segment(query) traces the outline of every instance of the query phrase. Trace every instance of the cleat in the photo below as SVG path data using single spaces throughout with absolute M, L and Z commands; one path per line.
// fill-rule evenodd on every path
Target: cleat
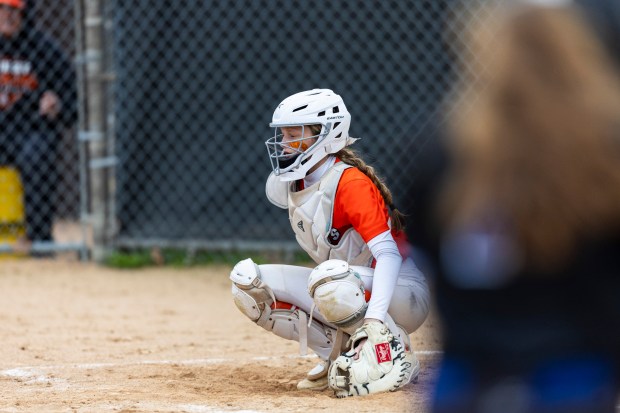
M 327 376 L 329 365 L 329 361 L 322 361 L 311 370 L 304 379 L 300 381 L 297 385 L 298 390 L 304 390 L 321 391 L 327 389 L 328 385 L 328 380 Z

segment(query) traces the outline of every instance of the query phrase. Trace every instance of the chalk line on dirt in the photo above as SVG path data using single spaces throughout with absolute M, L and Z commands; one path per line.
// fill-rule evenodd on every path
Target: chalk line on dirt
M 123 362 L 83 363 L 55 365 L 27 366 L 14 367 L 0 371 L 0 376 L 10 377 L 18 380 L 35 382 L 40 381 L 50 381 L 50 378 L 45 375 L 44 371 L 53 371 L 67 369 L 92 369 L 118 367 L 141 365 L 181 365 L 185 366 L 194 365 L 208 365 L 245 362 L 268 361 L 283 359 L 316 358 L 316 355 L 309 355 L 305 356 L 295 355 L 289 355 L 287 356 L 261 356 L 243 359 L 235 358 L 214 358 L 179 360 L 143 360 Z M 423 350 L 414 352 L 419 356 L 434 356 L 442 354 L 442 351 Z

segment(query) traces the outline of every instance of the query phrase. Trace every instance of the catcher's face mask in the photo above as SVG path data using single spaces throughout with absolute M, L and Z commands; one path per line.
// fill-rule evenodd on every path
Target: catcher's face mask
M 265 141 L 273 169 L 277 176 L 282 173 L 293 169 L 304 162 L 304 157 L 299 157 L 305 152 L 314 145 L 321 136 L 321 134 L 314 135 L 310 127 L 306 125 L 294 125 L 290 126 L 275 126 L 274 136 Z

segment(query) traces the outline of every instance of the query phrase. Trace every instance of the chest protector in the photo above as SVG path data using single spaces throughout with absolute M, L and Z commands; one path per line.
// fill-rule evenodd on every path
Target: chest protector
M 342 173 L 351 166 L 338 161 L 316 184 L 295 193 L 291 189 L 295 183 L 287 184 L 288 190 L 287 205 L 289 213 L 289 219 L 298 242 L 314 261 L 318 264 L 330 259 L 338 259 L 346 261 L 351 265 L 370 266 L 372 262 L 373 257 L 367 245 L 358 232 L 351 228 L 342 235 L 337 245 L 330 244 L 328 237 L 332 228 L 332 220 L 335 195 Z M 268 198 L 273 199 L 269 195 L 271 185 L 282 185 L 277 180 L 270 178 L 267 183 Z M 277 206 L 283 207 L 281 202 Z

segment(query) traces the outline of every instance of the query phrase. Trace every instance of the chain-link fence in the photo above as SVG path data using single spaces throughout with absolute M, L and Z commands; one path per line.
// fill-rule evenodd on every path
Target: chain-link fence
M 451 2 L 443 0 L 401 1 L 186 1 L 144 0 L 128 2 L 116 1 L 110 8 L 112 45 L 115 76 L 114 93 L 116 180 L 115 208 L 120 226 L 115 245 L 197 245 L 217 247 L 283 247 L 294 244 L 286 213 L 270 205 L 264 194 L 264 183 L 271 169 L 263 142 L 272 134 L 268 127 L 275 106 L 290 93 L 313 88 L 330 88 L 342 95 L 352 117 L 351 136 L 363 138 L 355 145 L 366 159 L 374 164 L 398 195 L 398 187 L 410 177 L 400 175 L 403 163 L 415 161 L 417 147 L 424 142 L 423 130 L 428 130 L 441 98 L 451 80 L 451 61 L 442 35 Z
M 74 58 L 76 52 L 74 3 L 68 0 L 0 0 L 0 251 L 9 251 L 14 247 L 21 251 L 44 255 L 56 250 L 83 250 L 85 246 L 83 233 L 79 227 L 80 204 L 81 198 L 78 147 L 75 137 L 78 114 L 77 82 Z
M 264 195 L 264 185 L 271 168 L 263 142 L 271 135 L 268 125 L 275 106 L 288 95 L 311 88 L 330 88 L 342 95 L 352 117 L 351 135 L 362 139 L 354 146 L 383 176 L 399 200 L 408 184 L 417 178 L 415 164 L 423 155 L 424 145 L 436 136 L 446 93 L 457 78 L 455 51 L 464 35 L 464 22 L 490 14 L 503 0 L 359 0 L 219 0 L 0 0 L 0 254 L 18 248 L 40 254 L 65 250 L 86 251 L 87 246 L 94 247 L 96 259 L 109 247 L 169 246 L 220 249 L 297 249 L 285 212 L 271 206 Z
M 453 20 L 455 0 L 373 1 L 322 0 L 308 1 L 272 0 L 220 1 L 116 0 L 30 1 L 24 11 L 24 28 L 44 29 L 54 41 L 20 47 L 19 42 L 3 40 L 1 112 L 3 127 L 0 136 L 5 165 L 18 169 L 25 194 L 25 229 L 4 220 L 3 231 L 14 238 L 23 231 L 31 240 L 52 241 L 53 248 L 83 246 L 87 239 L 83 230 L 67 241 L 62 234 L 65 222 L 91 222 L 96 248 L 166 246 L 227 249 L 297 249 L 285 212 L 270 205 L 263 192 L 270 167 L 264 142 L 271 134 L 268 124 L 276 104 L 294 92 L 314 88 L 329 88 L 342 95 L 352 117 L 351 136 L 362 138 L 354 147 L 378 170 L 396 195 L 416 174 L 403 175 L 404 166 L 415 162 L 424 144 L 435 135 L 441 101 L 454 79 L 454 62 L 446 39 L 460 34 L 461 27 Z M 60 113 L 52 117 L 41 113 L 42 97 L 50 87 L 62 103 Z M 44 160 L 22 164 L 18 160 L 27 140 L 35 141 Z M 28 67 L 36 74 L 36 88 L 27 91 L 29 75 L 14 74 Z M 22 0 L 0 0 L 10 10 Z M 11 45 L 21 51 L 20 61 L 8 49 Z

